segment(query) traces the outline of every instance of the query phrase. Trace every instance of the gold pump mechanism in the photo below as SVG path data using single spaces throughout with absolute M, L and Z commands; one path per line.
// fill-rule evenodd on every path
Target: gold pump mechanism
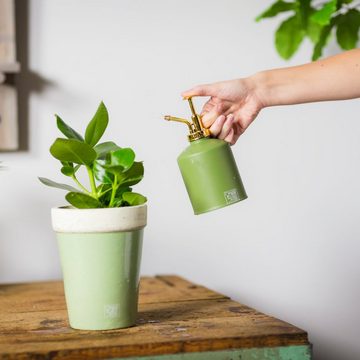
M 190 142 L 203 138 L 210 137 L 211 134 L 209 129 L 206 129 L 203 125 L 200 115 L 196 113 L 191 97 L 190 97 L 188 98 L 187 98 L 192 114 L 191 118 L 192 120 L 191 122 L 188 120 L 168 115 L 165 116 L 164 119 L 170 121 L 174 121 L 184 123 L 188 126 L 189 130 L 189 133 L 188 138 Z

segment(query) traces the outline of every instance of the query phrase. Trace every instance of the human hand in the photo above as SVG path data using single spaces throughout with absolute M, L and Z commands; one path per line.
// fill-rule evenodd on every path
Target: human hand
M 256 117 L 262 108 L 264 107 L 260 99 L 255 90 L 255 84 L 253 78 L 246 78 L 208 84 L 199 85 L 182 93 L 182 96 L 186 98 L 196 96 L 210 96 L 210 98 L 205 104 L 202 110 L 201 114 L 204 126 L 209 129 L 213 136 L 226 141 L 233 145 Z

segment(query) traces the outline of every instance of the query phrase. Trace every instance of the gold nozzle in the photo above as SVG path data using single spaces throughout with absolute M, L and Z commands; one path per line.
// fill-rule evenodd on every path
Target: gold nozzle
M 191 120 L 192 118 L 192 122 L 188 121 L 188 120 L 168 115 L 165 116 L 164 119 L 169 121 L 173 121 L 185 123 L 188 127 L 189 129 L 189 133 L 188 137 L 189 141 L 194 141 L 205 137 L 209 137 L 210 135 L 210 131 L 204 127 L 202 123 L 201 116 L 196 113 L 191 97 L 187 98 L 184 98 L 184 100 L 187 99 L 192 113 Z
M 168 121 L 172 121 L 184 123 L 188 126 L 190 132 L 191 130 L 192 132 L 192 127 L 190 122 L 188 120 L 176 117 L 170 115 L 166 115 L 165 114 L 164 119 Z

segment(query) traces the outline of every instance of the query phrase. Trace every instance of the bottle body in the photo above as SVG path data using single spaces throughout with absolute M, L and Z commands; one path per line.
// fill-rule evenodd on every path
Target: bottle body
M 178 164 L 189 196 L 195 215 L 214 210 L 240 201 L 246 199 L 247 197 L 233 154 L 231 149 L 228 143 L 219 139 L 203 138 L 192 142 L 178 157 Z

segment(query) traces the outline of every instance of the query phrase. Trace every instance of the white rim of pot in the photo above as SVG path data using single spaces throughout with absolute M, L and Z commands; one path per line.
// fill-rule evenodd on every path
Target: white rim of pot
M 52 226 L 55 232 L 66 233 L 88 233 L 111 232 L 121 232 L 137 230 L 145 227 L 147 222 L 147 204 L 141 204 L 143 205 L 112 208 L 86 209 L 79 209 L 68 206 L 59 207 L 51 209 Z

